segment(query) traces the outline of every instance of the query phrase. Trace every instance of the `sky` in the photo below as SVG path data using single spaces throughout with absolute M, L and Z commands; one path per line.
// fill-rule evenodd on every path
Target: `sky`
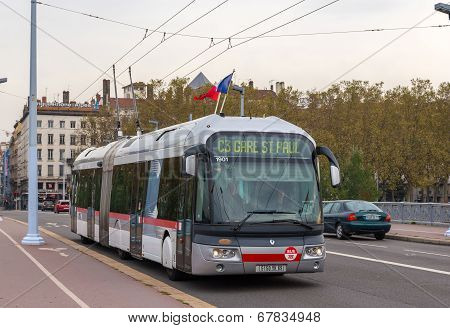
M 200 70 L 214 83 L 236 69 L 235 79 L 237 83 L 253 81 L 259 89 L 269 88 L 272 81 L 282 81 L 300 90 L 321 89 L 392 40 L 401 35 L 403 30 L 392 31 L 268 38 L 258 38 L 238 46 L 242 39 L 231 39 L 232 48 L 196 71 L 196 68 L 226 49 L 228 41 L 215 46 L 165 80 L 178 76 L 182 77 L 193 71 L 188 77 L 193 78 Z M 49 101 L 62 100 L 62 90 L 69 90 L 71 100 L 78 96 L 77 101 L 82 102 L 90 99 L 100 90 L 103 77 L 84 93 L 80 93 L 128 50 L 144 38 L 145 30 L 107 22 L 38 4 L 37 24 L 43 31 L 38 31 L 38 98 L 46 95 Z M 219 38 L 225 38 L 299 1 L 297 0 L 230 0 L 180 33 L 209 37 L 204 39 L 175 36 L 162 43 L 132 67 L 134 81 L 147 82 L 151 79 L 160 79 L 209 46 L 213 37 L 216 44 Z M 413 29 L 340 79 L 343 80 L 366 80 L 372 83 L 383 81 L 386 88 L 409 84 L 412 78 L 429 78 L 435 86 L 450 79 L 450 27 L 441 28 Z M 435 0 L 341 0 L 333 4 L 268 34 L 274 35 L 405 27 L 412 27 L 427 17 L 419 26 L 450 24 L 449 16 L 434 12 Z M 3 2 L 28 19 L 30 15 L 30 0 L 0 0 L 0 77 L 8 77 L 8 82 L 0 85 L 0 90 L 17 96 L 0 93 L 0 141 L 7 140 L 5 131 L 12 132 L 15 121 L 20 119 L 29 89 L 29 53 L 30 23 L 5 7 Z M 150 29 L 156 28 L 193 0 L 94 0 L 46 0 L 41 2 Z M 242 37 L 256 36 L 303 15 L 333 0 L 307 0 L 281 14 L 237 36 Z M 161 32 L 176 32 L 225 0 L 196 0 L 190 6 L 161 28 Z M 119 95 L 122 96 L 121 86 L 129 83 L 127 67 L 161 42 L 163 33 L 153 33 L 116 65 L 117 73 L 126 72 L 118 78 Z

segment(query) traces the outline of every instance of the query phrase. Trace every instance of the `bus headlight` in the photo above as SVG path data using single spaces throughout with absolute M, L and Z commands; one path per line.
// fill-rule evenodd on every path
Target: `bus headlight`
M 212 257 L 215 259 L 230 259 L 236 257 L 237 251 L 238 250 L 232 249 L 227 249 L 217 248 L 213 248 L 212 253 Z
M 305 249 L 303 258 L 306 259 L 312 259 L 321 258 L 325 256 L 325 248 L 323 245 L 320 245 L 316 246 L 306 246 Z

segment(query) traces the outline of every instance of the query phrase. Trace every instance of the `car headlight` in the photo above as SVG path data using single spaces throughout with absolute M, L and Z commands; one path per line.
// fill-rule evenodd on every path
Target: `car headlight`
M 305 250 L 303 258 L 306 259 L 310 259 L 321 258 L 325 256 L 325 247 L 322 245 L 318 245 L 320 246 L 309 246 L 305 247 Z
M 237 253 L 237 250 L 233 249 L 227 249 L 217 248 L 213 248 L 212 253 L 212 257 L 215 259 L 229 259 L 235 257 Z

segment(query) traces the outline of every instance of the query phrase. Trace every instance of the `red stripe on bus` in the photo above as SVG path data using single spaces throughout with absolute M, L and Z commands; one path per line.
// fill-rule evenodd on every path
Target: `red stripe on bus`
M 242 254 L 242 258 L 243 262 L 296 262 L 300 261 L 301 255 L 302 254 L 297 254 L 296 258 L 292 261 L 288 261 L 285 256 L 285 254 Z
M 77 212 L 86 213 L 87 213 L 87 209 L 86 208 L 82 208 L 78 207 L 76 208 Z
M 143 219 L 143 223 L 146 224 L 162 227 L 167 228 L 176 229 L 177 227 L 177 222 L 175 221 L 166 220 L 162 219 L 158 219 L 149 217 L 144 217 Z

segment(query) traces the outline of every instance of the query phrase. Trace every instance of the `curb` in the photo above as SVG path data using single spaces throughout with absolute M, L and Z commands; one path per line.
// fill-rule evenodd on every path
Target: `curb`
M 398 235 L 386 234 L 384 238 L 389 239 L 397 240 L 413 242 L 430 244 L 450 246 L 450 240 L 444 240 L 428 238 L 416 237 L 410 236 Z
M 185 293 L 159 280 L 132 268 L 113 259 L 88 248 L 44 228 L 39 227 L 39 230 L 51 237 L 105 264 L 114 269 L 119 271 L 141 283 L 157 290 L 161 294 L 171 297 L 180 302 L 193 308 L 215 308 L 215 306 L 195 297 Z M 27 223 L 14 219 L 6 217 L 3 218 L 25 225 L 27 225 Z

